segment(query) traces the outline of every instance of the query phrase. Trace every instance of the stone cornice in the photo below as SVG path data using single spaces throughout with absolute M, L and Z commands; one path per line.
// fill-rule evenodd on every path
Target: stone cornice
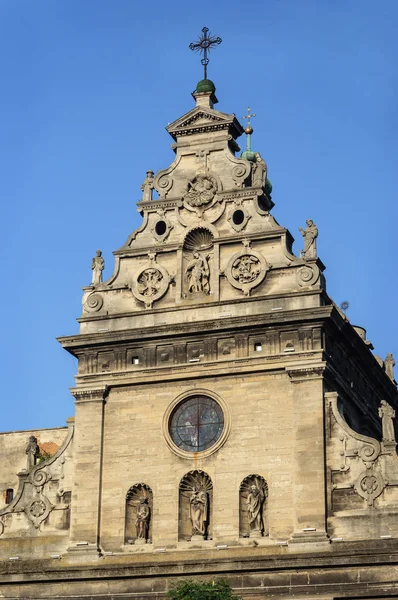
M 71 388 L 70 390 L 71 394 L 75 397 L 75 404 L 81 403 L 96 402 L 104 402 L 107 394 L 108 388 L 106 386 L 99 388 L 93 388 L 85 389 Z
M 66 336 L 57 338 L 64 348 L 70 350 L 92 346 L 108 345 L 114 343 L 128 342 L 146 339 L 156 339 L 164 337 L 168 338 L 195 334 L 212 331 L 216 332 L 232 330 L 246 330 L 251 327 L 268 326 L 281 326 L 299 323 L 308 324 L 320 324 L 329 317 L 333 307 L 329 306 L 322 306 L 290 311 L 279 311 L 275 313 L 256 314 L 245 317 L 243 323 L 240 315 L 218 319 L 198 321 L 194 323 L 184 323 L 165 325 L 159 325 L 143 328 L 118 331 L 110 331 L 105 334 L 101 333 L 80 334 L 73 336 Z

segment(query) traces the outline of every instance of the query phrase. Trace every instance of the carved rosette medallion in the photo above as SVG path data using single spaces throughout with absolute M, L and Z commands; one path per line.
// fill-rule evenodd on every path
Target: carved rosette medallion
M 135 297 L 140 301 L 144 303 L 146 308 L 152 308 L 153 303 L 163 297 L 167 291 L 171 280 L 170 276 L 165 268 L 155 262 L 155 253 L 149 253 L 149 263 L 136 273 L 132 283 L 132 291 Z
M 381 474 L 372 467 L 370 466 L 360 474 L 354 486 L 355 492 L 367 501 L 368 506 L 373 506 L 374 501 L 382 492 L 385 487 L 385 483 Z
M 103 304 L 103 297 L 98 293 L 94 292 L 89 295 L 85 303 L 84 304 L 84 309 L 89 312 L 94 312 L 98 311 L 102 308 Z
M 46 519 L 51 511 L 54 507 L 45 495 L 40 495 L 34 499 L 26 506 L 25 511 L 28 517 L 33 523 L 36 528 L 39 528 L 41 523 Z
M 320 276 L 320 272 L 318 266 L 314 265 L 310 266 L 306 265 L 298 269 L 296 277 L 297 277 L 297 281 L 300 287 L 310 286 L 316 283 Z
M 197 210 L 201 212 L 206 209 L 211 207 L 216 201 L 216 195 L 219 189 L 219 185 L 216 178 L 209 173 L 204 174 L 198 174 L 192 179 L 188 181 L 187 190 L 184 196 L 184 207 L 190 210 Z
M 234 287 L 241 290 L 246 296 L 250 295 L 251 290 L 261 284 L 266 275 L 268 268 L 265 258 L 258 252 L 250 248 L 248 243 L 246 242 L 243 249 L 239 252 L 233 255 L 229 261 L 226 269 L 225 274 L 230 284 Z

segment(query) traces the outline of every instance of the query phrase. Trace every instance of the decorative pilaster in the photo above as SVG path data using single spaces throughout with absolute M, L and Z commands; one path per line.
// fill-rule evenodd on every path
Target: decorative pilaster
M 72 494 L 72 505 L 70 550 L 88 553 L 96 553 L 99 549 L 99 530 L 101 503 L 101 487 L 103 440 L 104 408 L 107 394 L 107 387 L 92 389 L 72 389 L 71 392 L 75 399 L 76 410 L 75 423 L 74 470 L 74 476 Z
M 326 528 L 326 511 L 324 471 L 325 467 L 324 432 L 323 375 L 325 364 L 319 363 L 295 366 L 286 368 L 293 387 L 294 414 L 293 414 L 295 446 L 294 491 L 294 503 L 296 515 L 295 531 L 292 537 L 291 543 L 328 543 Z

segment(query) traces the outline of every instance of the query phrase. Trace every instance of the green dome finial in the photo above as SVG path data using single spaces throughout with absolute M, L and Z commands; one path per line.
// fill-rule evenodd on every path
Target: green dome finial
M 196 93 L 215 93 L 216 88 L 214 83 L 210 80 L 208 79 L 204 79 L 200 81 L 199 81 L 196 87 Z

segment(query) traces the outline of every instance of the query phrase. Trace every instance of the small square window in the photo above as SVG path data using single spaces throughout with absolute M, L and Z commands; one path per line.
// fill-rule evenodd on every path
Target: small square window
M 131 361 L 133 365 L 137 365 L 141 362 L 140 361 L 138 356 L 133 356 L 131 360 Z
M 256 342 L 255 344 L 254 342 L 254 351 L 259 352 L 263 351 L 262 350 L 262 344 L 260 342 Z

